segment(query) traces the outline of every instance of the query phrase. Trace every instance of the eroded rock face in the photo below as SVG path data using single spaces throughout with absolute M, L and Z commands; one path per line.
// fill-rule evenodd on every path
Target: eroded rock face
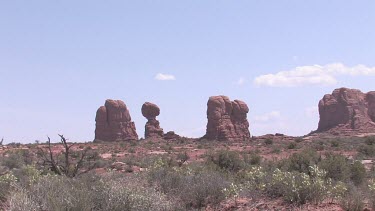
M 124 102 L 120 100 L 115 100 L 107 99 L 104 106 L 101 106 L 97 111 L 96 118 L 95 141 L 118 141 L 137 140 L 138 138 L 134 122 L 131 121 L 131 117 L 128 109 Z
M 368 93 L 367 93 L 368 109 L 368 113 L 372 121 L 375 122 L 375 91 L 373 91 Z
M 145 126 L 145 138 L 162 138 L 164 133 L 163 134 L 163 130 L 160 126 L 160 124 L 158 120 L 156 120 L 156 118 L 160 113 L 160 108 L 156 105 L 152 103 L 148 102 L 147 102 L 143 104 L 141 111 L 142 111 L 142 115 L 148 120 Z
M 208 120 L 205 138 L 213 140 L 228 141 L 241 141 L 250 139 L 249 124 L 247 118 L 247 114 L 249 111 L 249 109 L 245 102 L 239 100 L 231 101 L 228 97 L 224 96 L 214 96 L 209 98 L 207 105 L 207 116 Z
M 330 131 L 337 133 L 344 132 L 351 132 L 349 131 L 365 133 L 375 132 L 375 124 L 374 120 L 375 110 L 375 92 L 363 93 L 360 90 L 344 88 L 334 89 L 332 94 L 325 95 L 319 103 L 319 109 L 320 119 L 317 132 Z

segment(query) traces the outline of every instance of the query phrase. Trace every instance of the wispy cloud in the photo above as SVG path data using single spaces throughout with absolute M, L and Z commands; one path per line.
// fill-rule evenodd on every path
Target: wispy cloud
M 241 86 L 245 84 L 246 81 L 245 78 L 242 77 L 238 79 L 237 84 L 237 85 Z
M 281 115 L 282 114 L 278 111 L 271 111 L 271 112 L 263 114 L 264 115 L 255 116 L 254 120 L 260 122 L 268 122 L 268 121 L 280 119 Z
M 176 80 L 175 76 L 174 75 L 159 73 L 155 76 L 156 81 L 157 80 Z
M 336 76 L 342 75 L 353 76 L 375 76 L 375 67 L 368 67 L 364 65 L 357 65 L 352 67 L 348 67 L 340 63 L 333 63 L 325 65 L 321 66 L 319 65 L 305 66 L 300 66 L 288 71 L 283 71 L 273 74 L 260 75 L 254 79 L 254 84 L 258 86 L 285 87 L 292 87 L 306 85 L 333 85 L 338 82 Z

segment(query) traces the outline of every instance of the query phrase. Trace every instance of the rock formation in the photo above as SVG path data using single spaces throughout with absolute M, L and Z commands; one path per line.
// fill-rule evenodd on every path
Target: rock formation
M 214 96 L 209 98 L 207 105 L 207 116 L 208 120 L 205 138 L 212 140 L 229 141 L 241 141 L 250 139 L 249 124 L 247 118 L 247 114 L 249 110 L 248 106 L 242 101 L 238 100 L 230 101 L 228 97 L 224 96 Z
M 375 92 L 363 93 L 360 90 L 344 88 L 334 89 L 332 94 L 325 95 L 319 103 L 319 109 L 320 119 L 317 132 L 324 132 L 326 131 L 337 134 L 353 133 L 371 133 L 375 132 Z
M 160 110 L 158 106 L 152 103 L 148 102 L 144 103 L 141 110 L 144 117 L 148 120 L 145 126 L 145 138 L 162 138 L 164 133 L 162 128 L 160 128 L 160 124 L 158 120 L 156 120 L 156 117 L 160 114 Z
M 96 118 L 95 141 L 118 141 L 137 140 L 138 138 L 134 122 L 131 121 L 131 117 L 128 109 L 124 102 L 120 100 L 112 100 L 108 99 L 105 103 L 105 106 L 101 106 L 97 111 Z

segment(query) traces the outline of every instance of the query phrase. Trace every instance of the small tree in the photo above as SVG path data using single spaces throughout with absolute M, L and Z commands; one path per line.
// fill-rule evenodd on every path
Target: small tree
M 96 164 L 95 160 L 96 156 L 87 152 L 89 152 L 91 148 L 86 148 L 81 151 L 73 151 L 72 148 L 75 144 L 69 144 L 64 136 L 59 134 L 61 143 L 65 149 L 60 153 L 56 153 L 54 154 L 52 149 L 50 137 L 48 137 L 47 145 L 47 151 L 39 147 L 39 154 L 41 157 L 43 163 L 41 164 L 53 172 L 59 175 L 64 175 L 72 178 L 80 175 L 86 173 L 95 168 Z

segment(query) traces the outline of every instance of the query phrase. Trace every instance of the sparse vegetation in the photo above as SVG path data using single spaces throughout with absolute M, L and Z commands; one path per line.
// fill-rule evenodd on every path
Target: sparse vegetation
M 361 161 L 340 154 L 339 151 L 353 143 L 353 140 L 341 140 L 337 147 L 332 147 L 332 141 L 328 140 L 327 149 L 334 148 L 334 152 L 316 152 L 314 145 L 324 146 L 327 142 L 303 142 L 293 149 L 293 153 L 286 149 L 290 143 L 297 144 L 298 141 L 276 142 L 268 145 L 263 141 L 248 143 L 199 142 L 169 143 L 156 141 L 152 142 L 146 141 L 139 143 L 135 146 L 130 143 L 103 144 L 91 145 L 69 143 L 61 137 L 60 143 L 54 145 L 49 141 L 45 144 L 25 146 L 14 146 L 0 155 L 0 207 L 9 210 L 130 210 L 196 210 L 209 208 L 218 209 L 228 203 L 238 206 L 242 198 L 250 196 L 255 201 L 259 198 L 272 201 L 282 199 L 287 206 L 304 206 L 304 204 L 317 205 L 327 202 L 340 205 L 344 210 L 360 210 L 368 200 L 367 207 L 375 206 L 374 174 L 367 172 Z M 374 146 L 367 138 L 357 140 L 356 146 Z M 66 146 L 68 148 L 70 172 L 65 173 Z M 85 151 L 87 156 L 76 174 L 74 172 Z M 50 152 L 57 165 L 61 165 L 60 172 L 53 169 Z M 149 145 L 155 154 L 142 151 L 147 149 Z M 265 156 L 286 156 L 281 159 L 271 158 Z M 85 172 L 89 169 L 98 170 Z

